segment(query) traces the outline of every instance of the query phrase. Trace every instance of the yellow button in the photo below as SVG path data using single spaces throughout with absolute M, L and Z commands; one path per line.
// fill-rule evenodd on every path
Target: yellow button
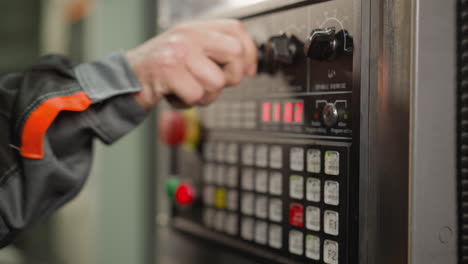
M 226 198 L 226 190 L 223 188 L 217 188 L 215 192 L 215 204 L 216 208 L 223 209 L 225 208 Z
M 190 151 L 194 151 L 199 143 L 201 135 L 201 132 L 199 119 L 199 115 L 198 111 L 194 108 L 190 108 L 192 109 L 184 110 L 183 113 L 182 113 L 186 121 L 186 132 L 185 139 L 183 143 L 185 150 Z

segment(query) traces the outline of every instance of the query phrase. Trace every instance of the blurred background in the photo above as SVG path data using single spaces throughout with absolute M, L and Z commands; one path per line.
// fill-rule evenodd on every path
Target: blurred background
M 43 220 L 32 229 L 27 231 L 14 245 L 0 250 L 0 264 L 47 263 L 47 264 L 120 263 L 155 263 L 155 212 L 156 156 L 151 146 L 155 146 L 157 138 L 155 130 L 155 114 L 145 124 L 112 146 L 105 146 L 97 141 L 93 169 L 85 187 L 77 198 L 49 218 Z M 1 0 L 0 7 L 0 75 L 22 70 L 43 55 L 53 53 L 63 54 L 71 58 L 77 63 L 96 59 L 116 51 L 129 49 L 149 38 L 168 25 L 182 19 L 190 17 L 220 2 L 216 0 L 207 1 L 195 0 L 168 0 L 162 1 L 148 0 Z M 158 204 L 163 207 L 164 200 Z M 164 213 L 158 219 L 164 219 Z

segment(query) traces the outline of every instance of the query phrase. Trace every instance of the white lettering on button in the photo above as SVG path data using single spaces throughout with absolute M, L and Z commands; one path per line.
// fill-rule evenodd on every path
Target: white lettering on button
M 301 148 L 291 148 L 290 153 L 290 169 L 294 171 L 303 171 L 304 169 L 304 150 Z
M 325 239 L 323 248 L 324 252 L 323 251 L 324 254 L 323 258 L 325 263 L 330 264 L 338 264 L 339 255 L 338 254 L 339 246 L 337 242 L 329 240 L 326 240 Z
M 227 176 L 226 183 L 227 181 L 227 186 L 230 187 L 234 188 L 237 187 L 238 183 L 238 169 L 236 166 L 232 166 L 228 168 L 227 172 Z
M 333 205 L 339 205 L 339 183 L 335 181 L 325 181 L 324 188 L 324 201 L 326 204 Z
M 280 199 L 270 199 L 269 212 L 269 217 L 271 221 L 277 222 L 281 222 L 282 220 L 282 211 L 283 213 L 282 206 L 282 200 Z
M 256 163 L 255 161 L 256 166 L 261 167 L 267 167 L 268 163 L 268 149 L 267 145 L 258 145 L 256 151 Z
M 262 193 L 266 193 L 268 189 L 268 175 L 266 170 L 257 170 L 255 176 L 255 190 L 258 192 Z
M 251 193 L 244 193 L 242 194 L 241 207 L 241 212 L 246 215 L 252 215 L 254 212 L 254 195 Z
M 312 235 L 307 235 L 306 238 L 306 254 L 305 252 L 306 257 L 315 260 L 320 260 L 320 238 L 316 236 Z
M 282 150 L 281 146 L 272 146 L 270 149 L 270 167 L 276 169 L 281 169 L 282 167 Z
M 303 199 L 304 186 L 303 177 L 301 176 L 296 175 L 292 175 L 291 177 L 290 175 L 290 197 L 292 198 L 299 199 Z
M 253 219 L 248 217 L 244 217 L 243 219 L 242 217 L 241 230 L 241 237 L 246 240 L 250 240 L 249 241 L 253 240 L 254 226 L 254 221 Z
M 256 221 L 255 228 L 255 242 L 257 242 L 259 244 L 266 245 L 267 243 L 267 231 L 268 233 L 267 227 L 268 229 L 267 223 L 263 221 Z
M 269 246 L 270 246 L 276 249 L 280 249 L 282 246 L 282 227 L 278 225 L 272 224 L 269 229 Z
M 270 173 L 269 190 L 270 194 L 275 195 L 281 195 L 282 193 L 282 176 L 281 172 L 272 172 Z
M 324 232 L 327 234 L 333 235 L 337 236 L 339 233 L 339 216 L 338 212 L 326 210 L 324 213 Z
M 306 228 L 310 230 L 316 231 L 320 231 L 320 223 L 321 221 L 320 208 L 313 206 L 307 206 L 306 211 Z
M 321 169 L 321 151 L 317 149 L 309 149 L 307 152 L 307 171 L 313 173 L 320 173 Z
M 253 169 L 249 168 L 246 168 L 242 170 L 242 172 L 241 185 L 243 190 L 247 190 L 250 191 L 254 190 L 254 173 Z
M 251 144 L 245 144 L 247 145 L 243 145 L 242 152 L 242 163 L 245 165 L 253 165 L 254 163 L 254 146 Z
M 256 198 L 255 213 L 256 217 L 264 219 L 267 218 L 268 212 L 268 201 L 266 196 L 257 196 Z
M 340 161 L 339 152 L 335 151 L 326 151 L 325 154 L 325 174 L 330 175 L 339 175 L 340 171 L 340 167 L 339 165 Z
M 302 255 L 303 253 L 303 233 L 299 231 L 295 230 L 291 230 L 289 233 L 289 251 L 294 254 L 298 255 Z
M 315 178 L 307 178 L 306 191 L 306 199 L 309 201 L 316 202 L 320 202 L 321 198 L 321 183 L 319 179 Z

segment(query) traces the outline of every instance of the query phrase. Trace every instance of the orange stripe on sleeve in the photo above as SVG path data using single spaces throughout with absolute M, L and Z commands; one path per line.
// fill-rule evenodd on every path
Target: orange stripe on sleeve
M 26 121 L 24 125 L 21 137 L 21 145 L 20 152 L 23 157 L 33 159 L 39 159 L 43 158 L 43 142 L 45 134 L 47 130 L 60 112 L 63 111 L 84 111 L 93 103 L 86 94 L 85 92 L 80 92 L 74 95 L 51 98 L 43 102 L 39 107 L 34 110 Z

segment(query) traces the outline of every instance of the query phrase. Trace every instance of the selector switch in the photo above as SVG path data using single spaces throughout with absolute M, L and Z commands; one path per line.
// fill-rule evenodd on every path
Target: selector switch
M 270 37 L 267 43 L 260 45 L 258 49 L 258 72 L 266 72 L 272 74 L 282 65 L 290 65 L 294 64 L 294 62 L 300 51 L 303 47 L 303 43 L 295 36 L 289 37 L 285 34 Z
M 334 103 L 327 103 L 323 108 L 322 113 L 323 123 L 328 127 L 333 127 L 337 122 L 339 118 L 338 110 L 337 109 Z
M 346 30 L 342 30 L 337 33 L 335 27 L 330 27 L 325 29 L 316 29 L 312 31 L 307 40 L 304 46 L 304 51 L 305 55 L 311 59 L 320 61 L 331 60 L 335 58 L 339 55 L 345 52 L 352 52 L 353 45 L 353 41 L 352 37 L 348 34 Z

